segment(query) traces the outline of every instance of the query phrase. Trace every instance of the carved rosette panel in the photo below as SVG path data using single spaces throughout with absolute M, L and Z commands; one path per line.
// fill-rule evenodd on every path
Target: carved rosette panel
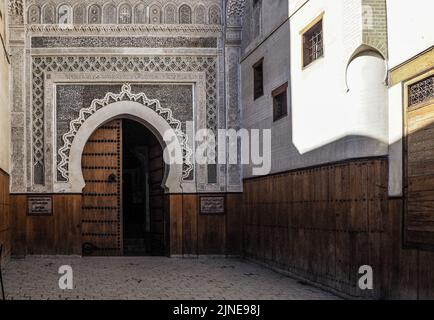
M 100 24 L 102 20 L 101 21 L 102 17 L 101 12 L 102 12 L 101 7 L 97 5 L 91 5 L 88 10 L 88 23 L 91 24 Z
M 150 8 L 149 16 L 150 18 L 150 23 L 153 24 L 160 24 L 161 22 L 161 7 L 158 5 L 152 5 Z
M 41 11 L 39 7 L 35 5 L 33 5 L 29 7 L 28 12 L 28 23 L 35 24 L 40 24 L 41 22 Z

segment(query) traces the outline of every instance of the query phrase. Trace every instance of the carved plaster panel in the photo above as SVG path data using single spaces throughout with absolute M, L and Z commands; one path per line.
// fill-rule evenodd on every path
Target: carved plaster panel
M 134 0 L 128 3 L 122 0 L 110 0 L 112 1 L 98 0 L 87 1 L 81 0 L 51 0 L 48 4 L 40 0 L 29 0 L 26 7 L 33 10 L 33 19 L 28 19 L 26 23 L 33 24 L 42 22 L 46 24 L 53 24 L 60 23 L 63 10 L 67 8 L 68 23 L 83 24 L 87 23 L 92 24 L 98 23 L 111 24 L 142 24 L 147 23 L 154 24 L 169 23 L 191 24 L 193 20 L 193 12 L 198 12 L 200 16 L 197 23 L 206 23 L 206 20 L 200 17 L 212 16 L 211 24 L 216 22 L 221 23 L 221 1 L 217 0 L 202 0 L 200 4 L 192 0 L 173 0 L 169 1 L 157 0 Z M 13 0 L 14 8 L 18 7 L 17 3 L 21 3 L 23 1 Z M 35 10 L 40 10 L 39 17 L 39 21 L 35 15 Z M 82 6 L 87 6 L 87 18 L 82 15 L 86 13 Z M 62 12 L 60 11 L 56 12 L 55 8 L 61 8 Z M 30 15 L 29 10 L 26 15 Z

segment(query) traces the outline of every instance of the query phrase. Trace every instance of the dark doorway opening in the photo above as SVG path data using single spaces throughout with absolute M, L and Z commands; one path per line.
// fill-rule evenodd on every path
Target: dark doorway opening
M 123 215 L 123 253 L 128 256 L 165 255 L 165 228 L 164 192 L 162 185 L 164 174 L 163 150 L 155 135 L 144 126 L 135 121 L 124 119 L 122 124 L 123 132 L 123 145 L 122 149 L 123 159 L 122 207 Z

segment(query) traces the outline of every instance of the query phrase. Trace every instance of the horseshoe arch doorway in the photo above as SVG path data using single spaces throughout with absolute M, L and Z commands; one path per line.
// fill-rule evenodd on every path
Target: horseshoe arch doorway
M 164 187 L 162 187 L 166 169 L 163 159 L 163 149 L 156 136 L 142 124 L 134 120 L 123 118 L 113 120 L 98 128 L 87 141 L 82 156 L 82 169 L 85 185 L 83 192 L 82 211 L 82 253 L 86 256 L 117 256 L 121 255 L 140 256 L 160 256 L 167 255 L 169 245 L 168 232 L 169 220 L 165 203 Z

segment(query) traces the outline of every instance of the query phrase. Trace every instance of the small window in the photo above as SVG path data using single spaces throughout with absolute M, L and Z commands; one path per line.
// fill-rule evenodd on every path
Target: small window
M 273 97 L 273 115 L 274 121 L 278 121 L 278 120 L 283 118 L 288 115 L 287 100 L 287 91 L 288 85 L 287 83 L 273 91 L 272 95 Z
M 316 23 L 309 29 L 303 34 L 303 68 L 309 65 L 313 62 L 320 58 L 324 56 L 323 41 L 323 23 L 322 19 Z
M 264 95 L 263 80 L 263 60 L 258 61 L 253 67 L 254 75 L 254 100 L 258 99 Z
M 434 75 L 429 77 L 409 86 L 409 99 L 408 103 L 409 107 L 411 107 L 425 103 L 431 101 L 434 97 Z

